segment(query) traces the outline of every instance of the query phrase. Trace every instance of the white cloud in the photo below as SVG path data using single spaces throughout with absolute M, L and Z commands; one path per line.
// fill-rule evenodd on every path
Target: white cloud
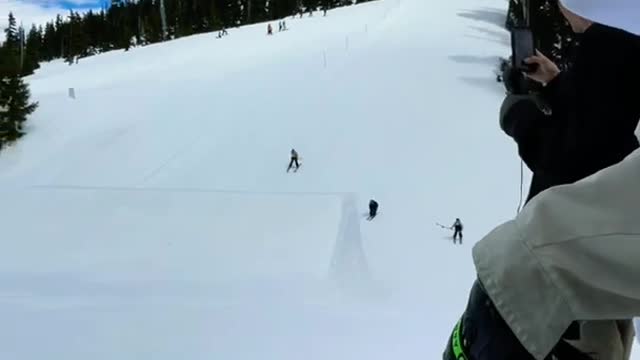
M 65 14 L 68 10 L 55 6 L 44 7 L 38 4 L 29 3 L 13 0 L 0 0 L 0 29 L 4 29 L 7 25 L 9 12 L 13 12 L 19 24 L 21 21 L 27 29 L 33 23 L 38 24 L 43 24 L 52 19 L 58 14 Z
M 57 1 L 45 0 L 32 0 L 28 1 L 18 0 L 0 0 L 0 29 L 4 29 L 7 25 L 9 12 L 13 12 L 19 24 L 21 21 L 26 28 L 31 27 L 31 24 L 42 25 L 51 20 L 58 14 L 65 16 L 69 13 L 69 9 L 61 6 Z M 67 0 L 67 3 L 72 3 L 78 6 L 84 6 L 96 3 L 96 0 Z M 4 40 L 4 36 L 0 33 L 0 41 Z

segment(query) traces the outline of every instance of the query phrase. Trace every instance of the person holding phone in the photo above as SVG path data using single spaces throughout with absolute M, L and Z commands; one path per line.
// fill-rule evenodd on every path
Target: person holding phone
M 501 114 L 501 126 L 518 144 L 520 156 L 531 170 L 533 175 L 527 202 L 541 192 L 553 186 L 572 183 L 619 162 L 640 146 L 634 133 L 640 118 L 640 93 L 637 89 L 640 78 L 640 40 L 632 33 L 588 19 L 569 10 L 561 1 L 559 5 L 561 11 L 579 37 L 579 44 L 571 68 L 563 71 L 542 53 L 538 52 L 524 59 L 524 65 L 532 66 L 530 73 L 525 71 L 525 76 L 542 85 L 537 101 L 531 96 L 508 96 L 503 103 Z M 531 42 L 520 40 L 521 46 L 514 46 L 516 57 L 523 57 L 521 47 Z M 547 104 L 551 114 L 544 114 L 540 109 L 540 104 Z
M 637 218 L 640 208 L 640 151 L 633 133 L 640 117 L 640 66 L 640 4 L 635 0 L 560 0 L 563 13 L 575 31 L 582 32 L 580 47 L 572 69 L 563 72 L 541 53 L 530 57 L 526 62 L 538 64 L 527 76 L 544 84 L 543 95 L 552 107 L 553 115 L 545 118 L 533 114 L 524 125 L 508 121 L 502 126 L 518 140 L 525 140 L 526 162 L 537 167 L 540 185 L 549 189 L 534 197 L 516 218 L 497 227 L 474 246 L 473 257 L 478 277 L 471 289 L 466 309 L 454 327 L 443 355 L 444 360 L 558 360 L 629 359 L 634 335 L 631 319 L 640 313 L 640 223 Z M 519 107 L 531 101 L 511 104 Z M 530 120 L 545 121 L 539 125 Z

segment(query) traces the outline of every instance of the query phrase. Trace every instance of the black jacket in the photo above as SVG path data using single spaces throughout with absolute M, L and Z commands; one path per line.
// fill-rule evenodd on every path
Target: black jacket
M 512 135 L 518 144 L 521 157 L 534 173 L 528 200 L 549 187 L 575 182 L 619 162 L 640 146 L 634 133 L 640 119 L 640 37 L 604 25 L 594 24 L 583 34 L 571 69 L 562 73 L 543 88 L 541 96 L 551 109 L 553 114 L 546 116 L 539 111 L 535 114 L 530 113 L 511 128 Z

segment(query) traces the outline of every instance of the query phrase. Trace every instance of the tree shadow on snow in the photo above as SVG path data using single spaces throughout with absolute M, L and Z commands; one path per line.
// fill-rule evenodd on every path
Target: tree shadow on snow
M 465 64 L 477 64 L 494 66 L 498 66 L 500 59 L 498 56 L 484 56 L 462 55 L 453 55 L 448 58 L 455 62 Z
M 469 19 L 483 22 L 487 23 L 504 28 L 506 20 L 506 10 L 495 8 L 486 7 L 481 9 L 471 10 L 467 10 L 459 12 L 458 16 Z
M 494 92 L 494 93 L 504 97 L 505 91 L 503 84 L 497 82 L 495 78 L 487 77 L 480 77 L 462 76 L 458 78 L 464 82 L 470 85 Z
M 487 38 L 481 37 L 486 40 L 490 41 L 506 46 L 510 46 L 510 34 L 505 30 L 499 30 L 489 29 L 478 26 L 470 26 L 470 28 L 479 33 L 487 36 Z

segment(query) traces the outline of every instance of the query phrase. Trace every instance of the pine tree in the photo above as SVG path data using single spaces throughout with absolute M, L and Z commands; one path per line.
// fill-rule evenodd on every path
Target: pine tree
M 28 115 L 32 113 L 37 107 L 37 103 L 29 103 L 30 93 L 27 86 L 20 77 L 19 73 L 15 70 L 15 66 L 6 61 L 11 58 L 7 55 L 8 48 L 4 47 L 0 49 L 0 148 L 8 143 L 14 141 L 23 135 L 22 125 L 26 120 Z
M 18 52 L 20 47 L 20 36 L 15 17 L 10 11 L 8 19 L 8 27 L 4 30 L 6 37 L 5 45 L 3 46 L 11 51 Z
M 269 9 L 272 5 L 272 2 L 267 0 L 246 0 L 247 2 L 246 6 L 247 10 L 247 16 L 246 23 L 248 24 L 261 22 L 276 19 L 275 17 L 271 17 Z
M 68 25 L 64 21 L 61 15 L 57 15 L 55 22 L 55 33 L 54 41 L 57 47 L 57 51 L 56 58 L 64 58 L 66 53 L 65 48 L 66 50 L 68 40 L 67 36 L 64 35 L 68 33 Z
M 128 49 L 134 45 L 144 45 L 179 37 L 252 23 L 280 19 L 306 11 L 311 12 L 317 10 L 321 5 L 324 10 L 352 4 L 357 0 L 165 0 L 164 13 L 166 17 L 166 37 L 164 31 L 159 0 L 111 0 L 110 6 L 99 12 L 89 11 L 82 15 L 72 11 L 66 19 L 59 15 L 54 20 L 47 23 L 44 28 L 29 32 L 25 60 L 25 74 L 29 74 L 38 66 L 36 62 L 64 58 L 68 63 L 73 63 L 79 58 L 114 49 Z M 8 40 L 6 45 L 10 58 L 18 60 L 17 64 L 19 68 L 21 57 L 21 43 L 19 30 L 14 17 L 10 13 L 9 26 L 5 31 Z
M 316 11 L 319 5 L 319 0 L 303 0 L 302 3 L 302 4 L 305 9 L 305 11 L 312 15 L 314 11 Z
M 31 75 L 34 71 L 40 67 L 38 62 L 41 57 L 42 38 L 42 34 L 35 25 L 33 25 L 27 37 L 24 61 L 22 73 L 24 75 Z
M 42 56 L 41 60 L 49 61 L 55 58 L 60 54 L 58 49 L 60 44 L 56 40 L 56 32 L 55 27 L 53 22 L 48 22 L 45 26 L 43 35 L 42 48 Z
M 65 60 L 70 64 L 77 62 L 79 58 L 87 56 L 89 53 L 89 39 L 86 33 L 83 25 L 83 21 L 79 13 L 71 11 L 69 16 L 67 50 Z
M 273 14 L 271 19 L 276 19 L 283 18 L 287 16 L 297 14 L 299 11 L 299 5 L 298 0 L 277 0 L 272 5 L 270 1 L 269 11 Z

